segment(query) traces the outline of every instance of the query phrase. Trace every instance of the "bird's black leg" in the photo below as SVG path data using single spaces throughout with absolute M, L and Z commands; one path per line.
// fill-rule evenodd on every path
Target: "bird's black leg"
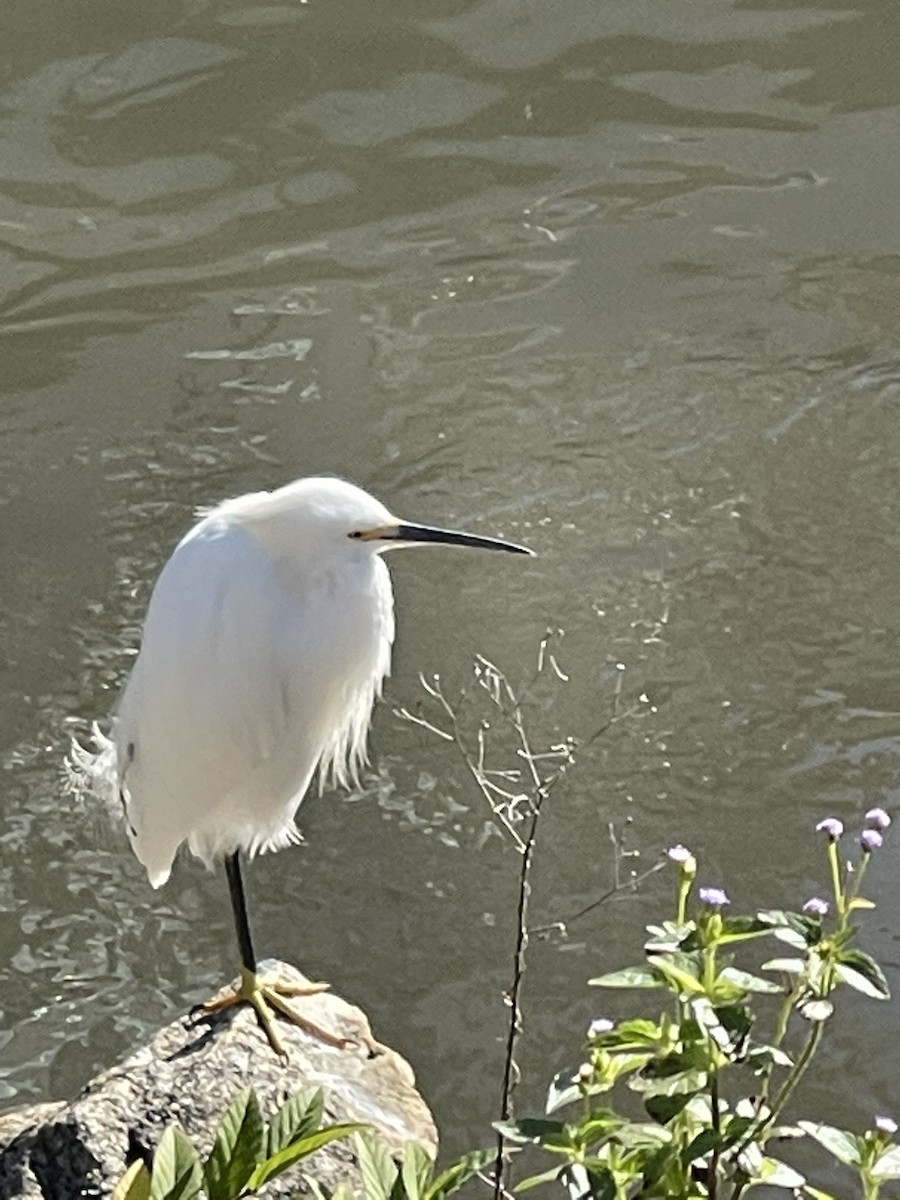
M 242 965 L 239 985 L 228 994 L 214 998 L 199 1006 L 205 1014 L 215 1015 L 243 1002 L 252 1006 L 272 1048 L 284 1059 L 287 1053 L 276 1028 L 276 1013 L 303 1029 L 312 1036 L 338 1049 L 344 1048 L 349 1042 L 343 1037 L 332 1033 L 309 1021 L 290 1004 L 288 998 L 313 995 L 326 989 L 329 985 L 315 982 L 295 983 L 276 979 L 269 981 L 258 977 L 241 873 L 239 852 L 235 851 L 224 859 Z
M 256 972 L 256 959 L 253 946 L 244 891 L 238 850 L 225 857 L 225 868 L 228 881 L 235 926 L 243 968 L 253 976 Z

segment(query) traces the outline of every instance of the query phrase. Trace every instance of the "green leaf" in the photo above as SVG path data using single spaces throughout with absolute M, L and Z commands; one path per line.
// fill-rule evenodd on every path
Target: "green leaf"
M 608 1170 L 595 1171 L 589 1170 L 580 1164 L 575 1163 L 567 1166 L 560 1174 L 560 1178 L 566 1188 L 570 1200 L 616 1200 L 618 1191 L 614 1177 Z
M 336 1192 L 332 1190 L 329 1186 L 311 1177 L 306 1177 L 305 1183 L 316 1200 L 335 1200 Z M 338 1187 L 345 1186 L 339 1184 Z
M 770 934 L 773 930 L 771 924 L 758 915 L 754 917 L 744 916 L 731 916 L 722 918 L 722 931 L 717 939 L 720 944 L 724 944 L 756 938 Z
M 535 1175 L 529 1177 L 516 1183 L 516 1193 L 528 1190 L 546 1183 L 552 1182 L 558 1179 L 565 1168 L 557 1166 Z
M 719 1146 L 721 1140 L 719 1135 L 714 1129 L 704 1129 L 697 1134 L 681 1153 L 681 1159 L 683 1166 L 687 1167 L 693 1162 L 703 1157 Z
M 721 1138 L 721 1145 L 724 1150 L 744 1141 L 747 1133 L 754 1126 L 756 1118 L 749 1116 L 732 1115 L 724 1121 Z
M 736 1042 L 741 1042 L 748 1036 L 752 1028 L 754 1020 L 753 1014 L 747 1004 L 743 1003 L 728 1005 L 717 1004 L 715 1010 L 720 1023 L 726 1028 Z
M 733 984 L 744 991 L 773 994 L 781 993 L 783 989 L 780 984 L 754 975 L 748 972 L 729 966 L 720 973 L 719 979 Z
M 802 1186 L 805 1182 L 805 1177 L 786 1164 L 773 1158 L 767 1156 L 762 1159 L 757 1182 L 772 1187 L 794 1190 Z
M 844 949 L 852 940 L 857 932 L 854 926 L 849 926 L 843 930 L 837 930 L 832 933 L 829 940 L 834 948 L 839 951 Z
M 761 969 L 777 971 L 790 975 L 801 974 L 805 969 L 806 965 L 805 960 L 794 957 L 784 957 L 769 960 L 762 965 Z
M 692 1068 L 666 1075 L 653 1077 L 641 1076 L 629 1081 L 629 1085 L 633 1090 L 652 1097 L 682 1095 L 691 1095 L 707 1087 L 708 1073 L 701 1068 Z
M 644 1156 L 641 1165 L 642 1184 L 648 1196 L 665 1196 L 671 1189 L 659 1190 L 660 1183 L 668 1173 L 672 1173 L 673 1167 L 671 1149 L 667 1146 L 663 1146 L 655 1151 Z M 675 1194 L 674 1187 L 670 1193 Z
M 786 941 L 791 940 L 781 935 L 791 932 L 802 938 L 802 949 L 816 944 L 822 939 L 821 920 L 801 914 L 782 910 L 765 910 L 757 913 L 757 919 L 765 925 L 769 926 L 776 937 Z
M 871 998 L 883 1000 L 888 998 L 882 990 L 872 984 L 866 976 L 849 966 L 839 963 L 835 967 L 835 979 L 848 985 L 863 994 Z
M 672 1133 L 656 1124 L 633 1122 L 624 1122 L 619 1119 L 619 1127 L 611 1135 L 611 1140 L 629 1150 L 640 1150 L 655 1149 L 661 1146 L 668 1146 L 672 1141 Z
M 293 1142 L 258 1165 L 247 1182 L 246 1189 L 251 1192 L 258 1191 L 263 1184 L 282 1173 L 297 1162 L 307 1157 L 331 1142 L 368 1127 L 359 1123 L 344 1123 L 327 1127 Z
M 532 1144 L 539 1145 L 546 1149 L 558 1150 L 571 1148 L 572 1143 L 563 1122 L 543 1119 L 525 1118 L 516 1121 L 495 1122 L 493 1127 L 506 1138 L 516 1144 Z
M 636 1018 L 623 1021 L 607 1033 L 596 1035 L 590 1039 L 592 1045 L 601 1047 L 608 1050 L 643 1050 L 648 1047 L 655 1048 L 660 1042 L 662 1035 L 661 1027 L 653 1021 L 641 1018 Z
M 860 950 L 845 950 L 838 955 L 837 976 L 845 982 L 864 994 L 877 999 L 890 999 L 890 990 L 887 981 L 879 965 L 872 957 Z
M 267 1135 L 267 1155 L 271 1156 L 284 1148 L 294 1141 L 316 1131 L 321 1125 L 324 1109 L 323 1092 L 318 1088 L 309 1088 L 298 1092 L 292 1096 L 283 1104 L 269 1124 Z
M 645 1110 L 650 1117 L 661 1125 L 665 1125 L 684 1110 L 690 1099 L 689 1095 L 685 1094 L 679 1095 L 652 1095 L 644 1095 L 643 1101 Z
M 657 989 L 664 986 L 656 974 L 646 967 L 631 967 L 606 974 L 602 976 L 588 980 L 588 985 L 615 988 Z
M 861 1159 L 857 1139 L 848 1132 L 826 1124 L 803 1120 L 796 1122 L 802 1130 L 841 1162 L 850 1167 L 860 1167 Z
M 150 1200 L 151 1177 L 144 1163 L 139 1160 L 132 1164 L 116 1185 L 112 1195 L 112 1200 Z
M 804 1131 L 798 1124 L 778 1124 L 770 1127 L 767 1131 L 767 1138 L 775 1141 L 779 1143 L 785 1143 L 791 1140 L 795 1139 L 799 1140 L 806 1136 Z
M 699 996 L 690 1001 L 690 1008 L 698 1026 L 705 1030 L 718 1047 L 727 1053 L 734 1048 L 728 1032 L 721 1023 L 714 1007 L 705 996 Z
M 582 1092 L 576 1081 L 578 1068 L 566 1068 L 556 1074 L 551 1082 L 546 1103 L 546 1111 L 549 1115 L 568 1104 L 573 1103 L 581 1098 Z
M 424 1200 L 443 1200 L 457 1191 L 471 1178 L 496 1159 L 496 1149 L 484 1149 L 472 1152 L 460 1158 L 431 1181 L 424 1194 Z M 556 1167 L 552 1174 L 556 1173 Z
M 150 1200 L 191 1200 L 200 1195 L 203 1183 L 203 1172 L 197 1152 L 183 1131 L 177 1126 L 171 1126 L 164 1131 L 154 1155 L 151 1179 Z
M 427 1189 L 433 1166 L 433 1162 L 431 1158 L 420 1144 L 413 1142 L 408 1142 L 404 1148 L 401 1170 L 401 1176 L 407 1197 L 411 1200 L 423 1200 Z
M 878 1157 L 870 1170 L 870 1174 L 875 1178 L 882 1180 L 889 1180 L 900 1179 L 900 1146 L 892 1146 Z
M 610 1109 L 592 1109 L 590 1116 L 577 1123 L 574 1128 L 572 1141 L 577 1140 L 579 1147 L 589 1147 L 605 1140 L 610 1136 L 618 1133 L 625 1127 L 626 1122 Z
M 805 975 L 811 994 L 823 996 L 827 996 L 829 991 L 833 989 L 834 983 L 831 973 L 830 963 L 814 948 L 808 950 Z
M 665 920 L 657 924 L 650 924 L 646 926 L 646 930 L 653 938 L 674 941 L 678 941 L 695 928 L 695 923 L 690 920 L 680 924 L 674 921 Z
M 806 1183 L 803 1188 L 803 1194 L 811 1200 L 838 1200 L 832 1194 L 811 1186 Z
M 760 1044 L 753 1047 L 747 1054 L 747 1060 L 757 1069 L 767 1069 L 773 1066 L 788 1068 L 793 1067 L 793 1059 L 779 1047 L 766 1044 Z
M 852 898 L 847 906 L 847 912 L 857 910 L 871 910 L 876 907 L 875 903 L 861 896 Z
M 205 1186 L 210 1200 L 231 1200 L 240 1194 L 264 1153 L 264 1134 L 262 1117 L 257 1096 L 253 1088 L 247 1088 L 236 1097 L 221 1119 L 210 1156 L 204 1167 Z
M 592 1095 L 599 1094 L 608 1090 L 622 1076 L 640 1071 L 654 1057 L 650 1050 L 640 1054 L 632 1053 L 614 1053 L 610 1055 L 604 1067 L 599 1073 L 599 1081 L 592 1082 L 588 1087 L 588 1092 Z
M 354 1139 L 363 1182 L 364 1194 L 368 1200 L 390 1200 L 395 1184 L 399 1178 L 399 1169 L 382 1141 L 369 1134 L 365 1136 L 359 1135 Z
M 352 1190 L 346 1183 L 339 1183 L 333 1189 L 310 1176 L 306 1175 L 303 1180 L 304 1184 L 311 1192 L 316 1200 L 357 1200 Z
M 709 1097 L 705 1092 L 696 1094 L 689 1099 L 684 1110 L 684 1121 L 681 1128 L 692 1127 L 697 1130 L 702 1127 L 712 1127 L 712 1108 Z M 724 1115 L 727 1107 L 726 1102 L 720 1098 L 720 1112 Z
M 804 951 L 809 949 L 810 944 L 804 935 L 789 927 L 780 927 L 773 930 L 774 935 L 778 940 L 783 942 L 790 946 L 795 950 Z
M 701 967 L 697 956 L 678 953 L 670 955 L 654 955 L 648 957 L 648 961 L 655 970 L 674 986 L 680 994 L 702 994 L 703 986 L 700 980 Z
M 768 925 L 773 935 L 780 940 L 790 945 L 795 949 L 804 951 L 822 941 L 821 920 L 800 914 L 779 910 L 760 911 L 757 916 L 762 923 Z

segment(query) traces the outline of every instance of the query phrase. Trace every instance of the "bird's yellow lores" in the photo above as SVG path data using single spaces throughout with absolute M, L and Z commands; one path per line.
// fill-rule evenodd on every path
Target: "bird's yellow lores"
M 162 570 L 149 602 L 139 654 L 116 709 L 109 738 L 95 730 L 96 754 L 74 746 L 73 767 L 88 787 L 121 806 L 130 843 L 155 888 L 167 882 L 178 847 L 184 842 L 205 864 L 224 856 L 242 962 L 240 987 L 212 1010 L 244 1001 L 252 1004 L 274 1050 L 284 1053 L 271 1008 L 328 1041 L 343 1043 L 304 1020 L 284 997 L 303 993 L 258 977 L 243 892 L 239 855 L 279 849 L 298 838 L 294 816 L 314 773 L 342 784 L 354 777 L 363 761 L 372 708 L 389 668 L 394 631 L 393 595 L 382 553 L 391 548 L 436 543 L 532 553 L 508 541 L 402 522 L 363 489 L 336 478 L 314 477 L 224 502 L 204 516 L 181 541 Z

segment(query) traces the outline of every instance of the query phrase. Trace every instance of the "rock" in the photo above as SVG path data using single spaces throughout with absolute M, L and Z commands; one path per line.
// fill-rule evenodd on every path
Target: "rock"
M 81 1200 L 108 1196 L 132 1159 L 155 1147 L 166 1126 L 178 1122 L 204 1156 L 209 1151 L 219 1118 L 238 1093 L 249 1085 L 257 1091 L 264 1116 L 269 1118 L 286 1098 L 304 1087 L 321 1087 L 325 1098 L 325 1123 L 356 1121 L 371 1124 L 397 1157 L 408 1141 L 418 1141 L 433 1157 L 438 1145 L 432 1116 L 416 1089 L 411 1067 L 400 1055 L 374 1040 L 365 1013 L 328 991 L 295 1002 L 312 1022 L 353 1042 L 338 1050 L 280 1019 L 278 1027 L 290 1056 L 286 1065 L 273 1053 L 248 1006 L 231 1009 L 215 1017 L 185 1017 L 162 1029 L 151 1042 L 117 1066 L 98 1075 L 74 1101 L 31 1106 L 0 1115 L 0 1197 L 4 1200 Z M 334 1142 L 266 1186 L 265 1197 L 295 1197 L 301 1189 L 301 1169 L 331 1188 L 342 1180 L 359 1190 L 359 1173 L 350 1140 Z M 309 982 L 295 968 L 269 960 L 261 968 L 297 983 Z

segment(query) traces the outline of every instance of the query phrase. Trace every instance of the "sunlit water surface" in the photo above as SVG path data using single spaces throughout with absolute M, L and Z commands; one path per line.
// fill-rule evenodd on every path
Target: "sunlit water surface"
M 3 785 L 0 843 L 0 1102 L 65 1097 L 229 976 L 236 962 L 224 882 L 189 859 L 154 893 L 122 840 L 65 794 L 61 764 L 70 736 L 110 709 L 130 663 L 153 577 L 199 505 L 317 471 L 356 479 L 405 516 L 525 539 L 539 554 L 531 562 L 432 550 L 393 560 L 401 623 L 394 671 L 371 737 L 371 769 L 358 792 L 310 798 L 300 814 L 306 845 L 253 864 L 248 881 L 260 950 L 295 961 L 367 1009 L 380 1036 L 410 1057 L 450 1153 L 485 1141 L 497 1107 L 518 856 L 498 837 L 454 747 L 395 714 L 427 700 L 417 675 L 438 673 L 449 696 L 473 687 L 472 658 L 483 653 L 524 686 L 549 626 L 563 681 L 549 671 L 526 715 L 536 746 L 593 735 L 618 704 L 622 720 L 585 748 L 544 809 L 535 866 L 532 921 L 564 920 L 607 890 L 615 874 L 609 824 L 627 852 L 619 871 L 642 871 L 676 840 L 700 855 L 702 881 L 726 886 L 735 906 L 796 905 L 825 887 L 825 859 L 811 828 L 827 812 L 856 827 L 866 808 L 898 800 L 900 681 L 897 664 L 900 243 L 897 226 L 900 11 L 892 0 L 829 4 L 499 0 L 259 5 L 189 1 L 107 6 L 8 3 L 0 113 L 0 352 L 2 356 L 0 691 Z M 638 955 L 643 925 L 670 905 L 671 876 L 661 874 L 529 949 L 519 1108 L 538 1110 L 550 1073 L 575 1059 L 586 1022 L 612 1004 L 584 981 Z M 802 1100 L 818 1117 L 864 1125 L 876 1111 L 900 1116 L 897 1006 L 849 1000 Z M 865 944 L 898 979 L 896 848 L 874 860 Z M 495 721 L 488 736 L 492 764 L 510 766 L 514 744 Z

